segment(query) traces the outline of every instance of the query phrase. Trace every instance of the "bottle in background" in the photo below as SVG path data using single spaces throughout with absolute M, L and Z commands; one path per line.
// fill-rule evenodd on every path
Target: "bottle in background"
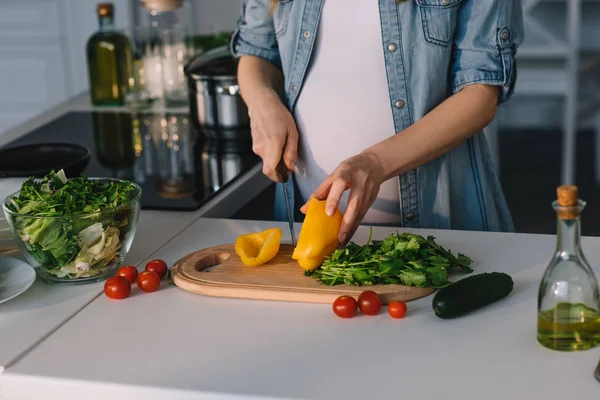
M 97 7 L 97 11 L 99 23 L 99 30 L 88 39 L 86 51 L 88 66 L 91 103 L 97 106 L 124 106 L 131 76 L 131 45 L 126 35 L 115 30 L 114 23 L 114 8 L 112 3 L 100 3 Z
M 580 217 L 586 203 L 578 198 L 577 186 L 560 186 L 557 191 L 558 199 L 553 204 L 557 217 L 557 244 L 555 253 L 545 273 L 539 288 L 538 307 L 537 339 L 540 344 L 550 349 L 564 351 L 576 351 L 594 348 L 600 344 L 600 296 L 596 278 L 583 252 L 580 239 Z

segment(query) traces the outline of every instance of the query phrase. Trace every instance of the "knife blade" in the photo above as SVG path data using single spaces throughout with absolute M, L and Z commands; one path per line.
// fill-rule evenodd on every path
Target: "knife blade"
M 596 368 L 595 372 L 595 376 L 598 381 L 600 381 L 600 362 L 599 360 L 598 366 Z
M 294 222 L 293 213 L 290 204 L 290 200 L 287 186 L 286 185 L 289 179 L 289 172 L 284 162 L 282 158 L 276 169 L 276 173 L 280 182 L 282 186 L 285 202 L 290 232 L 292 242 L 294 249 L 296 246 L 296 242 L 294 228 Z

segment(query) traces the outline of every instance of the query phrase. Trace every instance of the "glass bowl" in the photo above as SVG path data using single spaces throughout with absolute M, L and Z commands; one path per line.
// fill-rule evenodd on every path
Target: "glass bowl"
M 73 213 L 60 216 L 48 216 L 33 214 L 20 214 L 10 209 L 11 199 L 19 197 L 19 191 L 6 197 L 2 205 L 6 220 L 21 251 L 40 277 L 51 284 L 83 284 L 101 281 L 114 274 L 123 262 L 131 245 L 136 232 L 141 205 L 141 197 L 142 189 L 135 183 L 119 179 L 105 178 L 88 178 L 88 180 L 103 183 L 117 182 L 131 185 L 128 201 L 114 207 L 109 207 L 98 211 Z

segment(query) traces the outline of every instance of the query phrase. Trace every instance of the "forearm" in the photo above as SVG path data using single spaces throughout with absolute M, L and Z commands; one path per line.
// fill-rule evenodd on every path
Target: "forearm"
M 374 156 L 379 162 L 386 180 L 405 173 L 426 163 L 438 157 L 464 141 L 485 127 L 495 116 L 499 88 L 482 85 L 471 85 L 450 97 L 420 120 L 405 130 L 392 137 L 374 145 L 364 151 Z
M 238 81 L 240 88 L 240 93 L 250 111 L 266 99 L 280 98 L 283 86 L 283 74 L 271 63 L 261 58 L 253 56 L 243 56 L 240 60 L 238 68 Z

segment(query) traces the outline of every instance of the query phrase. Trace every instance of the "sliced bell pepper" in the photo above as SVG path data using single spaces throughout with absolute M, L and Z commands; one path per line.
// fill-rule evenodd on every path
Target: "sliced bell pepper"
M 331 255 L 335 249 L 339 246 L 338 236 L 343 216 L 338 208 L 332 217 L 328 216 L 326 212 L 326 200 L 318 200 L 313 198 L 309 202 L 304 222 L 299 236 L 297 245 L 292 255 L 293 259 L 298 261 L 299 266 L 308 271 L 313 270 L 320 266 L 327 256 Z
M 282 232 L 279 228 L 272 228 L 260 232 L 256 232 L 242 235 L 237 238 L 235 244 L 235 250 L 244 265 L 255 267 L 267 263 L 275 257 L 279 251 Z

